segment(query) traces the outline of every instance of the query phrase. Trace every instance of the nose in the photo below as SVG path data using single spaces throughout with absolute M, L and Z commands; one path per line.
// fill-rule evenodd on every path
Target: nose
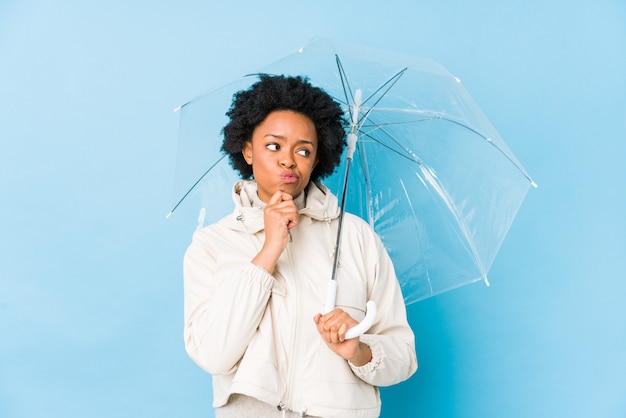
M 292 155 L 292 153 L 287 150 L 285 150 L 281 153 L 280 158 L 280 165 L 285 168 L 292 168 L 296 166 L 295 160 Z

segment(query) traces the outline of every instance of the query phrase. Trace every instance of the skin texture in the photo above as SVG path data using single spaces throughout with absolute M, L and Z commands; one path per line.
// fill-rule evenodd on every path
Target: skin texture
M 246 143 L 242 151 L 244 159 L 252 166 L 253 174 L 258 186 L 258 196 L 266 205 L 264 210 L 265 240 L 261 250 L 251 261 L 272 274 L 280 256 L 287 246 L 289 238 L 289 230 L 297 226 L 299 215 L 294 200 L 307 186 L 318 160 L 317 156 L 318 140 L 314 124 L 307 116 L 293 111 L 281 110 L 271 112 L 254 130 L 251 140 Z M 371 352 L 368 346 L 360 342 L 358 338 L 345 340 L 345 332 L 359 322 L 340 309 L 336 309 L 324 315 L 316 314 L 313 320 L 321 336 L 330 349 L 356 366 L 364 365 L 371 360 Z

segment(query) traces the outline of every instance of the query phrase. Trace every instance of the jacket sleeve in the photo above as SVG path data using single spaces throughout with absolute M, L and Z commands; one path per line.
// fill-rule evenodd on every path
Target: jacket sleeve
M 228 374 L 234 370 L 251 340 L 266 308 L 274 281 L 272 276 L 262 268 L 249 262 L 243 264 L 228 276 L 219 275 L 216 271 L 218 249 L 211 245 L 209 233 L 205 230 L 195 232 L 192 242 L 185 253 L 184 262 L 184 331 L 185 348 L 188 354 L 200 367 L 212 374 Z
M 357 377 L 374 386 L 389 386 L 408 379 L 417 369 L 417 362 L 414 335 L 407 321 L 406 308 L 399 284 L 397 280 L 392 262 L 378 237 L 372 232 L 372 239 L 373 245 L 366 249 L 366 254 L 370 251 L 375 251 L 371 258 L 366 256 L 363 260 L 377 260 L 367 269 L 373 277 L 368 279 L 372 284 L 369 293 L 369 298 L 375 301 L 377 306 L 377 320 L 367 332 L 360 337 L 361 341 L 369 346 L 372 352 L 372 361 L 362 366 L 349 365 Z

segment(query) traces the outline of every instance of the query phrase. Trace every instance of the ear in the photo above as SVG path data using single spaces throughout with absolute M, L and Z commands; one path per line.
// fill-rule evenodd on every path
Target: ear
M 242 154 L 244 158 L 249 165 L 252 165 L 252 146 L 251 141 L 246 141 L 242 150 Z

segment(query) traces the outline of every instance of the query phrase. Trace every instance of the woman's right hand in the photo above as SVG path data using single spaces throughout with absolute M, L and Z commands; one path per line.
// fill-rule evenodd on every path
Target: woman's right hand
M 292 196 L 281 191 L 277 191 L 270 199 L 264 209 L 264 218 L 265 240 L 262 248 L 251 262 L 262 267 L 271 274 L 280 256 L 287 246 L 289 239 L 289 231 L 297 225 L 298 221 L 298 210 Z

